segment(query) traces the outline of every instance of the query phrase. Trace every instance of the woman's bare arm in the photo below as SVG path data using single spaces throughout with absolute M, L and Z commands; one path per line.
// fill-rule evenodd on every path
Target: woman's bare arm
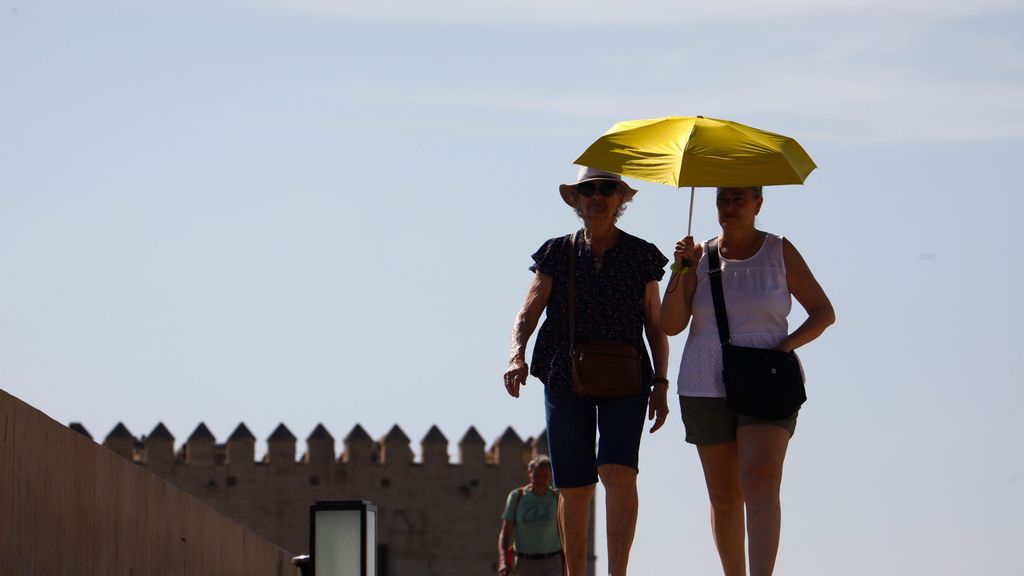
M 541 314 L 546 307 L 549 299 L 552 287 L 552 277 L 537 271 L 535 275 L 523 306 L 517 315 L 512 329 L 510 358 L 508 367 L 504 375 L 504 383 L 507 391 L 512 397 L 519 398 L 519 388 L 525 385 L 529 372 L 528 365 L 525 358 L 526 347 L 530 337 L 535 330 Z
M 695 269 L 702 253 L 702 246 L 694 245 L 692 237 L 688 236 L 677 243 L 675 253 L 675 263 L 677 267 L 685 260 L 693 263 L 686 272 L 673 272 L 669 280 L 661 306 L 661 327 L 668 336 L 677 335 L 685 329 L 690 320 L 692 312 L 692 300 L 697 284 Z
M 776 348 L 788 352 L 800 347 L 816 339 L 831 325 L 835 322 L 835 312 L 828 297 L 813 275 L 805 261 L 796 249 L 788 240 L 784 238 L 783 253 L 789 290 L 808 314 L 807 319 L 794 331 L 781 341 Z
M 668 337 L 661 326 L 660 317 L 662 307 L 660 299 L 658 282 L 651 281 L 646 284 L 644 306 L 645 320 L 644 324 L 646 336 L 652 352 L 655 378 L 667 378 L 669 351 Z M 649 410 L 648 419 L 656 421 L 650 431 L 655 432 L 663 425 L 669 413 L 667 398 L 668 383 L 663 381 L 655 383 L 649 404 Z

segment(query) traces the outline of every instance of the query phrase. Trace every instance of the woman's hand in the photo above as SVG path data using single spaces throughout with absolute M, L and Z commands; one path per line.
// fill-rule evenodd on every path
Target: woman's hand
M 688 326 L 691 316 L 691 310 L 692 298 L 697 286 L 696 266 L 701 257 L 703 246 L 695 244 L 692 236 L 686 236 L 678 241 L 675 245 L 673 271 L 665 290 L 665 295 L 661 310 L 661 325 L 666 335 L 671 336 L 678 334 Z
M 794 347 L 788 343 L 788 336 L 774 348 L 774 350 L 789 353 L 793 352 Z
M 513 357 L 510 361 L 507 369 L 504 374 L 504 384 L 509 395 L 515 398 L 519 397 L 519 392 L 520 386 L 525 386 L 529 372 L 528 365 L 524 359 L 519 357 Z
M 694 264 L 695 248 L 694 240 L 692 236 L 686 236 L 678 241 L 675 246 L 674 255 L 675 263 L 677 267 L 688 267 L 692 269 Z
M 546 307 L 551 291 L 553 282 L 552 277 L 537 271 L 532 282 L 523 306 L 516 318 L 512 333 L 509 365 L 504 374 L 504 384 L 509 395 L 515 398 L 519 398 L 519 387 L 525 385 L 529 373 L 528 366 L 525 360 L 527 343 L 543 311 Z
M 649 403 L 649 410 L 648 419 L 655 422 L 649 433 L 654 433 L 663 426 L 670 411 L 668 405 L 667 397 L 668 383 L 661 382 L 654 385 Z

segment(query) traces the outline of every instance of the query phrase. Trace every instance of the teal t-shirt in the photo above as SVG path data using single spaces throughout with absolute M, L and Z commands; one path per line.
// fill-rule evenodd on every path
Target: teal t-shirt
M 558 493 L 550 487 L 543 496 L 535 495 L 529 488 L 525 489 L 517 507 L 516 505 L 519 489 L 514 490 L 509 494 L 502 519 L 515 523 L 515 547 L 517 552 L 528 554 L 543 554 L 561 550 L 557 521 Z

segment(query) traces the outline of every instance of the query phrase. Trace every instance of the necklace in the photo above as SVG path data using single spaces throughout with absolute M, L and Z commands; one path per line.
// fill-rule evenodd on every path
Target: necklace
M 601 243 L 605 246 L 598 252 L 595 248 L 592 236 L 587 233 L 587 231 L 584 232 L 584 238 L 590 249 L 592 258 L 594 262 L 595 270 L 599 271 L 602 269 L 605 258 L 605 253 L 617 243 L 619 235 L 617 229 L 615 229 L 607 241 Z

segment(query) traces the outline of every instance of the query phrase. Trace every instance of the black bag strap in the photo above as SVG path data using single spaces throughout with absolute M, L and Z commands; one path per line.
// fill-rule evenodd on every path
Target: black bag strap
M 719 248 L 719 240 L 717 236 L 706 242 L 708 262 L 708 272 L 720 341 L 723 346 L 730 343 L 731 338 L 729 330 L 727 314 L 725 305 L 723 287 L 721 277 L 721 266 Z
M 569 236 L 567 266 L 568 264 L 568 310 L 569 336 L 570 352 L 574 351 L 575 329 L 575 254 L 576 250 L 575 245 L 576 231 Z

